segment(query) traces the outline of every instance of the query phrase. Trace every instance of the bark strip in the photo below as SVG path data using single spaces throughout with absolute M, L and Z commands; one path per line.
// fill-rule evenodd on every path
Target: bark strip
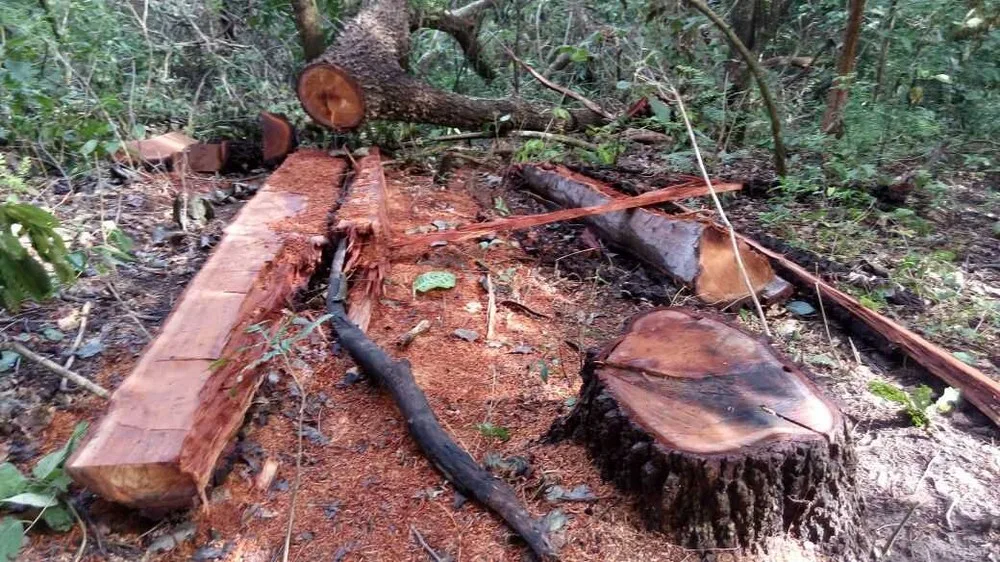
M 333 327 L 341 344 L 363 370 L 389 392 L 406 421 L 409 432 L 431 462 L 462 494 L 472 497 L 495 512 L 523 539 L 537 556 L 543 559 L 553 558 L 555 553 L 540 523 L 532 518 L 521 504 L 513 489 L 487 472 L 445 432 L 433 412 L 422 389 L 416 383 L 407 360 L 394 360 L 349 319 L 345 305 L 347 298 L 347 282 L 343 270 L 348 241 L 340 239 L 330 272 L 327 305 Z

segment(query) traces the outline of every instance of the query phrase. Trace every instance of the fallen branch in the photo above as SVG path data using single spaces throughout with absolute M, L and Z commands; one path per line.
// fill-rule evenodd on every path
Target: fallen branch
M 522 229 L 558 222 L 573 220 L 591 216 L 689 198 L 703 196 L 710 193 L 705 187 L 689 183 L 651 191 L 637 196 L 614 200 L 600 205 L 562 209 L 552 212 L 533 215 L 509 217 L 492 221 L 464 226 L 450 231 L 400 239 L 393 245 L 397 248 L 404 248 L 416 245 L 428 245 L 435 242 L 447 241 L 451 242 L 471 239 L 490 233 Z M 742 184 L 727 183 L 714 185 L 717 192 L 736 191 L 742 188 Z
M 2 341 L 0 344 L 0 351 L 12 351 L 33 362 L 44 367 L 94 394 L 103 398 L 108 398 L 110 395 L 107 390 L 86 378 L 34 352 L 19 342 L 11 341 Z
M 538 72 L 531 66 L 516 56 L 513 51 L 505 47 L 505 50 L 509 57 L 524 68 L 537 80 L 543 85 L 548 88 L 580 102 L 589 110 L 609 121 L 613 120 L 614 116 L 607 112 L 597 104 L 580 94 L 574 91 L 553 82 Z
M 416 141 L 412 144 L 421 145 L 425 143 L 444 142 L 490 138 L 498 138 L 506 136 L 514 136 L 526 138 L 533 138 L 563 143 L 590 151 L 595 152 L 599 150 L 598 145 L 569 136 L 541 131 L 525 130 L 511 130 L 499 132 L 478 132 L 464 133 L 427 138 Z
M 93 302 L 89 301 L 83 305 L 80 315 L 80 325 L 76 336 L 70 348 L 68 357 L 62 366 L 67 370 L 71 369 L 76 357 L 76 351 L 82 343 L 90 313 L 93 307 Z M 64 392 L 68 390 L 67 381 L 68 379 L 64 377 L 61 381 L 60 390 Z
M 535 554 L 545 560 L 556 555 L 540 523 L 532 519 L 520 502 L 514 490 L 484 469 L 446 433 L 433 413 L 425 395 L 415 381 L 408 362 L 394 360 L 371 340 L 349 319 L 345 305 L 347 293 L 347 281 L 343 270 L 348 241 L 340 239 L 334 256 L 329 279 L 327 306 L 332 325 L 342 346 L 368 375 L 388 391 L 405 419 L 410 434 L 432 463 L 458 491 L 477 500 L 495 512 L 520 536 L 524 539 Z

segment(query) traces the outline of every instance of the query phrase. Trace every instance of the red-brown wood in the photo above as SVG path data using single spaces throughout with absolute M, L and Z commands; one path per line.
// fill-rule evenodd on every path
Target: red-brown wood
M 275 166 L 281 164 L 287 156 L 296 148 L 297 138 L 295 129 L 284 115 L 265 112 L 260 112 L 260 120 L 262 132 L 262 153 L 263 161 L 266 166 Z
M 179 167 L 183 170 L 200 173 L 215 173 L 222 172 L 226 167 L 229 156 L 228 143 L 223 141 L 218 143 L 202 143 L 192 144 L 179 153 L 180 163 Z
M 373 146 L 366 157 L 357 160 L 355 174 L 344 200 L 337 212 L 337 218 L 333 231 L 348 240 L 347 254 L 344 272 L 352 278 L 349 300 L 349 319 L 363 331 L 367 330 L 374 305 L 381 293 L 382 281 L 389 271 L 389 225 L 386 186 L 379 148 Z
M 151 510 L 187 507 L 204 491 L 219 455 L 240 425 L 260 380 L 257 372 L 243 369 L 263 352 L 260 335 L 248 333 L 248 326 L 273 319 L 291 296 L 309 280 L 322 254 L 315 240 L 327 233 L 329 213 L 335 203 L 346 162 L 316 150 L 295 153 L 271 176 L 263 189 L 243 208 L 206 264 L 186 289 L 155 340 L 148 347 L 131 373 L 114 394 L 106 416 L 97 424 L 66 466 L 73 479 L 109 500 Z
M 175 155 L 186 148 L 198 142 L 179 131 L 172 132 L 142 140 L 125 142 L 125 150 L 131 158 L 143 164 L 152 166 L 159 165 L 170 165 Z

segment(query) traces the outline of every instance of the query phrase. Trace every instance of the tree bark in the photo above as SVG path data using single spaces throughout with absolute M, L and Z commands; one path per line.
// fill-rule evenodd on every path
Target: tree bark
M 761 342 L 714 315 L 683 309 L 657 309 L 632 319 L 624 336 L 587 361 L 582 374 L 584 381 L 577 404 L 567 418 L 555 422 L 550 438 L 572 437 L 583 442 L 605 478 L 636 497 L 639 512 L 648 526 L 662 531 L 683 546 L 699 549 L 759 547 L 767 537 L 787 532 L 825 545 L 849 559 L 858 551 L 859 498 L 855 489 L 855 455 L 847 433 L 846 420 L 799 369 Z
M 306 61 L 310 61 L 322 54 L 325 48 L 325 41 L 315 0 L 291 0 L 295 18 L 296 25 Z
M 843 113 L 848 101 L 850 90 L 850 84 L 855 68 L 857 48 L 863 19 L 865 0 L 850 0 L 848 23 L 845 32 L 844 41 L 837 67 L 838 76 L 837 82 L 828 93 L 826 110 L 822 119 L 821 128 L 824 133 L 840 137 L 844 134 Z
M 490 125 L 537 130 L 553 128 L 584 129 L 587 125 L 601 122 L 602 118 L 585 109 L 572 111 L 569 122 L 559 122 L 548 109 L 516 98 L 502 99 L 488 99 L 465 96 L 437 89 L 409 75 L 405 70 L 409 47 L 409 16 L 405 0 L 379 0 L 363 9 L 356 17 L 346 23 L 336 42 L 315 62 L 305 68 L 300 76 L 297 89 L 299 98 L 308 114 L 321 125 L 336 129 L 353 129 L 365 119 L 379 119 L 427 123 L 464 128 L 478 128 Z

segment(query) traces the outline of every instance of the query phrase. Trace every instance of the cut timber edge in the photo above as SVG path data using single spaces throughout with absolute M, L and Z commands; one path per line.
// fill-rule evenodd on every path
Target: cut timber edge
M 189 507 L 204 493 L 217 459 L 242 422 L 260 380 L 258 373 L 243 369 L 264 352 L 259 335 L 247 333 L 248 326 L 273 319 L 296 290 L 306 285 L 322 255 L 315 239 L 327 235 L 329 211 L 334 207 L 347 162 L 318 151 L 301 151 L 294 154 L 268 180 L 264 188 L 245 205 L 206 264 L 186 288 L 156 339 L 147 347 L 133 371 L 113 395 L 107 413 L 69 460 L 66 468 L 73 479 L 109 500 L 152 511 Z

